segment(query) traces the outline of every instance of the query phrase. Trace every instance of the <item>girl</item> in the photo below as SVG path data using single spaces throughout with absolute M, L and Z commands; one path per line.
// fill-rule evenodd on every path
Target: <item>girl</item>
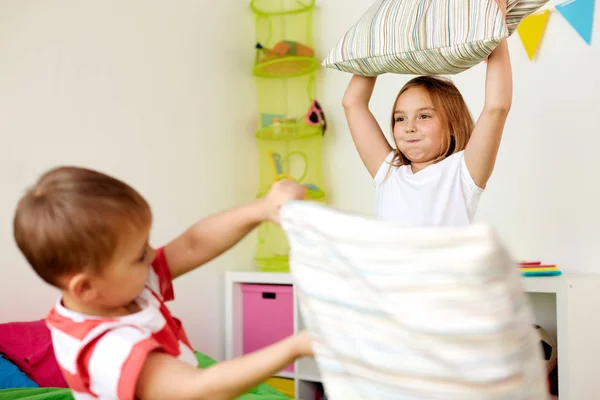
M 512 102 L 512 73 L 508 47 L 505 39 L 500 43 L 487 60 L 487 73 L 485 87 L 485 104 L 476 125 L 472 120 L 462 95 L 452 83 L 443 79 L 426 76 L 417 77 L 409 81 L 399 92 L 392 111 L 391 125 L 395 149 L 390 146 L 376 120 L 368 108 L 376 77 L 353 76 L 344 96 L 343 105 L 353 140 L 364 164 L 374 180 L 376 188 L 376 215 L 380 218 L 396 221 L 408 226 L 457 226 L 470 224 L 474 217 L 480 197 L 493 171 L 505 122 Z M 499 1 L 505 14 L 506 2 Z

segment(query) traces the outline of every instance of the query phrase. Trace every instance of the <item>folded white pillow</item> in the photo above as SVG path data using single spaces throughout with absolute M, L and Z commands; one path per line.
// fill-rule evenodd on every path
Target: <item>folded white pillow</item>
M 302 317 L 314 340 L 313 346 L 328 396 L 333 400 L 370 399 L 391 399 L 530 400 L 547 399 L 545 368 L 531 311 L 516 264 L 493 231 L 486 226 L 476 225 L 466 227 L 404 228 L 394 223 L 342 212 L 317 203 L 303 201 L 287 203 L 281 211 L 282 224 L 290 244 L 290 267 Z

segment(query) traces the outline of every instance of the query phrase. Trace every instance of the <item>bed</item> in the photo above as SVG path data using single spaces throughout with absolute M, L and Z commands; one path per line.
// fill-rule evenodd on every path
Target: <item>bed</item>
M 14 322 L 0 324 L 0 400 L 74 400 L 71 392 L 63 378 L 55 358 L 51 342 L 50 333 L 43 320 L 36 321 Z M 289 400 L 289 397 L 264 382 L 236 399 L 240 400 Z M 205 354 L 196 351 L 196 356 L 201 367 L 206 369 L 217 362 Z

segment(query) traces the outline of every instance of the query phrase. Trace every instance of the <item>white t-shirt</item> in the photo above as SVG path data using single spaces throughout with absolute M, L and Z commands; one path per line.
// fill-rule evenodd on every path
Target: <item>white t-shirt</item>
M 456 153 L 437 163 L 430 165 L 417 173 L 413 173 L 410 165 L 405 165 L 398 167 L 391 167 L 390 163 L 393 157 L 393 152 L 388 155 L 376 174 L 374 180 L 376 191 L 375 213 L 378 218 L 398 222 L 407 226 L 462 226 L 471 224 L 476 212 L 479 200 L 483 190 L 476 185 L 467 168 L 464 158 L 464 151 Z

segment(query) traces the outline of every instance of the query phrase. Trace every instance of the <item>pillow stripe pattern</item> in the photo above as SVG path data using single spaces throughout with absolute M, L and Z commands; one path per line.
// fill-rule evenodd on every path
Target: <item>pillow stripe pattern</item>
M 404 74 L 456 74 L 476 65 L 486 58 L 502 40 L 512 34 L 522 19 L 544 5 L 549 0 L 509 0 L 506 22 L 495 0 L 377 0 L 363 15 L 330 52 L 322 64 L 327 67 L 361 75 L 373 76 L 388 72 Z
M 516 30 L 518 26 L 523 19 L 539 10 L 543 6 L 547 4 L 549 0 L 509 0 L 507 5 L 508 11 L 507 10 L 506 24 L 510 35 L 512 35 Z
M 546 400 L 545 370 L 538 338 L 532 325 L 532 313 L 515 263 L 491 230 L 484 226 L 453 228 L 420 228 L 404 229 L 393 223 L 339 212 L 320 204 L 307 202 L 289 202 L 282 208 L 281 220 L 290 244 L 290 265 L 301 316 L 313 339 L 313 350 L 330 400 L 374 399 Z

